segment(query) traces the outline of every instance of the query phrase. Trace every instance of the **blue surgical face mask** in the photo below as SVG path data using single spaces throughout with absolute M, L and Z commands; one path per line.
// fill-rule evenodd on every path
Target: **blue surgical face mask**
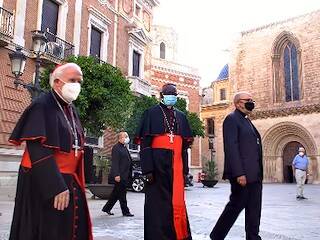
M 164 104 L 168 106 L 172 106 L 176 104 L 177 100 L 177 96 L 175 95 L 163 95 L 163 100 Z

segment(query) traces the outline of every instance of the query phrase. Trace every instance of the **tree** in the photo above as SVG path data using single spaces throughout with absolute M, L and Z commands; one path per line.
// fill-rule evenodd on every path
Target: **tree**
M 125 129 L 130 137 L 133 138 L 139 125 L 143 112 L 147 109 L 157 104 L 158 100 L 154 97 L 143 96 L 139 97 L 135 96 L 134 98 L 132 110 L 131 115 L 126 124 L 126 125 Z
M 123 75 L 120 69 L 106 63 L 99 63 L 94 57 L 79 56 L 77 57 L 73 56 L 66 61 L 73 62 L 79 65 L 82 69 L 84 82 L 83 81 L 81 92 L 78 99 L 74 103 L 79 113 L 82 124 L 89 134 L 97 136 L 101 136 L 106 128 L 110 127 L 114 130 L 122 129 L 130 115 L 131 108 L 133 101 L 133 96 L 130 90 L 130 83 Z M 43 88 L 49 88 L 49 74 L 53 67 L 49 66 L 42 75 L 41 84 Z
M 125 128 L 128 133 L 131 137 L 134 136 L 136 130 L 138 126 L 142 116 L 143 112 L 150 107 L 155 106 L 158 102 L 158 100 L 153 97 L 143 96 L 141 97 L 135 97 L 132 113 L 126 124 Z M 187 105 L 185 100 L 179 97 L 175 107 L 186 114 L 188 121 L 189 121 L 193 136 L 199 136 L 204 137 L 204 127 L 201 120 L 200 119 L 196 113 L 191 113 L 187 111 L 186 107 Z

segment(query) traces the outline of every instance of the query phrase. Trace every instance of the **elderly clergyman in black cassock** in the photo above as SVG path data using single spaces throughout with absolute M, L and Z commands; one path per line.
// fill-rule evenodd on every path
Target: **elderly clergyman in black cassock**
M 263 169 L 262 162 L 262 155 L 261 136 L 251 121 L 248 116 L 256 106 L 250 93 L 246 92 L 238 92 L 234 97 L 234 105 L 236 109 L 226 117 L 223 123 L 223 130 L 224 152 L 225 157 L 223 179 L 229 179 L 231 186 L 231 191 L 230 200 L 219 218 L 209 237 L 214 240 L 223 240 L 226 236 L 243 209 L 245 209 L 245 222 L 246 240 L 260 240 L 259 231 L 261 212 L 262 190 Z
M 188 155 L 187 150 L 193 142 L 193 139 L 188 121 L 185 114 L 173 107 L 177 100 L 177 90 L 175 84 L 165 84 L 162 89 L 161 96 L 162 100 L 159 104 L 148 109 L 144 113 L 136 137 L 137 142 L 140 142 L 141 150 L 140 154 L 143 173 L 147 175 L 148 182 L 146 186 L 145 195 L 144 228 L 144 239 L 147 240 L 188 240 L 192 239 L 187 214 L 184 196 L 184 177 L 188 172 Z
M 55 69 L 50 80 L 51 91 L 40 96 L 25 110 L 13 131 L 9 141 L 14 144 L 19 145 L 26 141 L 26 147 L 20 166 L 14 212 L 9 240 L 92 240 L 91 223 L 85 194 L 84 183 L 83 155 L 84 135 L 78 115 L 72 102 L 77 99 L 81 89 L 82 72 L 79 66 L 74 63 L 68 63 Z

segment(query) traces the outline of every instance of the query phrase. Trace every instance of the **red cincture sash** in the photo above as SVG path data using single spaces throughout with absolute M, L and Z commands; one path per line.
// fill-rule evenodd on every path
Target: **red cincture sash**
M 76 180 L 80 187 L 85 197 L 85 185 L 84 162 L 84 155 L 83 151 L 79 151 L 77 158 L 75 155 L 74 149 L 68 153 L 57 151 L 54 152 L 54 158 L 61 173 L 73 175 L 75 180 Z M 25 168 L 29 169 L 32 168 L 32 165 L 30 157 L 27 148 L 26 148 L 22 158 L 21 165 Z M 89 240 L 93 240 L 92 233 L 92 226 L 87 203 L 86 204 L 86 208 L 85 210 L 87 213 L 88 218 Z M 86 202 L 86 197 L 85 200 Z
M 175 135 L 172 143 L 170 143 L 170 138 L 168 134 L 157 136 L 153 138 L 152 148 L 161 148 L 173 150 L 173 194 L 172 198 L 174 222 L 174 227 L 176 232 L 177 240 L 181 240 L 185 239 L 189 236 L 187 222 L 187 218 L 186 207 L 184 197 L 184 179 L 183 172 L 182 149 L 182 137 Z

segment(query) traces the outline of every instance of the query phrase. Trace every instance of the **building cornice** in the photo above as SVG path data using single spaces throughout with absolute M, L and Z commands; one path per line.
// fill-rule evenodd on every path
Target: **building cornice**
M 217 110 L 226 109 L 230 106 L 230 102 L 228 101 L 223 101 L 225 102 L 221 102 L 208 105 L 201 105 L 201 112 L 204 111 L 208 111 Z
M 278 21 L 268 24 L 255 28 L 245 31 L 241 32 L 241 35 L 244 36 L 254 32 L 258 32 L 258 31 L 262 30 L 278 25 L 286 23 L 291 22 L 298 19 L 310 16 L 320 13 L 320 10 L 317 10 L 312 12 L 298 16 L 289 18 L 284 20 Z
M 258 110 L 249 115 L 252 120 L 254 120 L 263 119 L 281 117 L 285 117 L 294 115 L 309 114 L 316 113 L 320 113 L 320 104 L 313 104 L 311 105 L 307 105 L 299 107 L 292 107 L 279 109 L 265 110 Z
M 152 70 L 158 71 L 168 74 L 172 74 L 177 76 L 181 76 L 194 79 L 194 80 L 199 82 L 201 79 L 201 77 L 199 76 L 186 73 L 178 71 L 171 69 L 165 68 L 158 66 L 152 65 Z
M 201 77 L 198 73 L 198 69 L 197 69 L 193 67 L 166 60 L 157 58 L 153 58 L 152 60 L 152 64 L 151 65 L 153 69 L 158 70 L 165 73 L 192 78 L 198 81 L 202 80 L 201 79 Z
M 199 85 L 185 84 L 183 83 L 175 82 L 175 85 L 189 88 L 193 89 L 197 89 L 197 90 L 199 89 Z M 172 83 L 172 81 L 168 80 L 161 79 L 156 77 L 152 76 L 152 80 L 157 81 L 163 83 Z
M 89 6 L 88 9 L 89 13 L 91 14 L 98 19 L 104 23 L 104 24 L 111 25 L 112 21 L 113 20 L 111 20 L 104 15 L 106 14 L 104 14 L 92 6 Z
M 114 13 L 117 14 L 117 10 L 112 6 L 108 0 L 99 0 L 100 3 L 105 6 Z

